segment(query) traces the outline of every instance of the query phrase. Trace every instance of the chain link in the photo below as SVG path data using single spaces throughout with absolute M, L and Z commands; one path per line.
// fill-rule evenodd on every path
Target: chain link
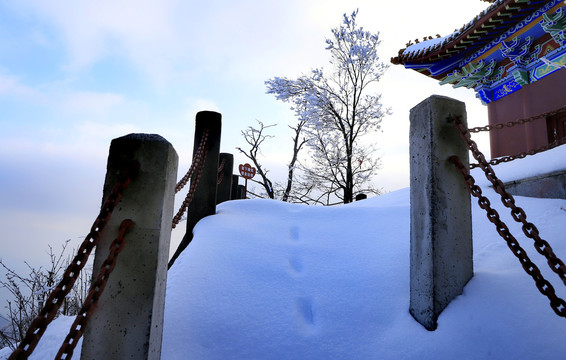
M 537 266 L 531 261 L 526 252 L 519 244 L 515 237 L 511 234 L 506 224 L 501 220 L 497 211 L 491 207 L 489 199 L 482 195 L 482 191 L 468 171 L 457 156 L 452 156 L 449 160 L 454 164 L 463 177 L 466 185 L 471 194 L 478 199 L 479 206 L 486 211 L 488 220 L 495 225 L 497 232 L 506 242 L 511 251 L 519 260 L 526 273 L 532 277 L 539 291 L 550 300 L 550 306 L 557 315 L 562 317 L 566 317 L 566 302 L 557 296 L 553 287 L 542 275 Z
M 224 174 L 223 170 L 225 165 L 226 160 L 224 157 L 223 159 L 220 165 L 219 164 L 218 172 L 218 176 L 217 185 L 219 185 L 221 184 L 223 180 Z
M 120 224 L 119 231 L 117 238 L 112 242 L 108 256 L 101 266 L 96 279 L 91 286 L 88 294 L 68 333 L 54 360 L 71 359 L 75 348 L 78 342 L 82 336 L 86 327 L 88 320 L 94 311 L 97 302 L 104 290 L 110 275 L 116 264 L 117 256 L 122 250 L 125 244 L 125 235 L 134 227 L 134 221 L 127 219 Z
M 224 156 L 219 166 L 218 171 L 219 174 L 222 173 L 226 162 L 226 158 Z
M 453 121 L 466 145 L 484 172 L 486 177 L 493 185 L 494 190 L 501 196 L 501 200 L 504 206 L 511 209 L 511 214 L 514 220 L 522 224 L 522 229 L 526 236 L 534 240 L 534 245 L 537 252 L 545 257 L 550 268 L 558 275 L 566 286 L 566 267 L 562 261 L 556 256 L 548 242 L 540 238 L 539 232 L 535 225 L 527 221 L 527 217 L 523 209 L 515 205 L 515 201 L 512 195 L 507 192 L 503 183 L 496 177 L 495 173 L 483 155 L 479 150 L 476 143 L 471 138 L 471 134 L 463 124 L 459 117 L 454 117 L 448 120 Z M 561 316 L 566 316 L 566 307 L 563 300 L 555 297 L 549 297 L 552 306 L 555 312 Z M 548 282 L 541 277 L 544 281 L 535 279 L 540 292 L 548 296 L 549 287 L 554 295 L 554 290 Z M 508 235 L 504 232 L 500 232 L 500 226 L 498 225 L 498 232 L 508 241 Z M 528 261 L 529 270 L 535 265 Z M 490 213 L 488 217 L 491 221 Z M 524 260 L 520 258 L 523 264 Z M 530 272 L 524 269 L 532 276 Z
M 471 133 L 475 133 L 485 131 L 491 131 L 495 129 L 501 129 L 507 127 L 512 127 L 516 125 L 520 125 L 538 120 L 544 118 L 555 115 L 562 112 L 566 111 L 566 104 L 560 108 L 550 112 L 545 113 L 528 118 L 511 121 L 505 123 L 501 123 L 479 127 L 475 127 L 468 130 Z
M 125 167 L 112 191 L 104 203 L 98 216 L 94 222 L 89 233 L 79 248 L 78 252 L 64 273 L 62 279 L 51 293 L 43 308 L 30 325 L 23 340 L 9 358 L 8 360 L 27 359 L 34 349 L 41 338 L 50 322 L 56 317 L 57 313 L 65 298 L 71 290 L 80 272 L 85 265 L 92 250 L 99 241 L 100 233 L 103 229 L 109 220 L 115 207 L 119 202 L 125 189 L 126 189 L 139 169 L 139 162 L 134 162 Z
M 175 194 L 182 190 L 189 180 L 193 175 L 196 168 L 201 161 L 204 162 L 203 158 L 205 150 L 206 145 L 208 140 L 209 133 L 208 129 L 205 129 L 202 136 L 201 140 L 198 146 L 193 158 L 192 163 L 189 169 L 182 179 L 178 182 L 175 189 Z
M 514 220 L 522 224 L 522 229 L 526 236 L 534 240 L 535 249 L 546 258 L 549 266 L 560 278 L 566 286 L 566 266 L 554 253 L 549 243 L 541 238 L 538 230 L 535 225 L 527 221 L 527 217 L 523 209 L 515 205 L 515 201 L 512 195 L 506 191 L 505 187 L 502 181 L 497 178 L 493 169 L 488 163 L 483 155 L 479 150 L 476 143 L 472 140 L 469 132 L 460 119 L 454 119 L 456 128 L 460 131 L 461 136 L 484 172 L 486 177 L 493 185 L 494 190 L 501 196 L 501 200 L 504 205 L 511 210 L 511 214 Z
M 202 155 L 200 155 L 199 160 L 196 164 L 194 163 L 196 170 L 196 176 L 191 180 L 191 184 L 188 192 L 180 208 L 173 218 L 172 225 L 173 230 L 178 225 L 185 211 L 188 207 L 192 200 L 202 172 L 206 158 L 207 153 L 206 148 L 207 147 L 203 145 L 207 141 L 201 141 L 201 144 L 203 144 Z M 203 138 L 209 136 L 206 132 Z M 199 147 L 200 150 L 200 144 Z
M 504 162 L 509 162 L 517 159 L 521 159 L 526 157 L 532 155 L 549 150 L 562 145 L 566 144 L 566 138 L 564 138 L 559 141 L 555 141 L 549 144 L 536 149 L 534 149 L 511 156 L 506 156 L 494 159 L 492 159 L 487 163 L 490 165 L 497 165 Z M 468 165 L 470 169 L 473 169 L 481 166 L 476 163 Z

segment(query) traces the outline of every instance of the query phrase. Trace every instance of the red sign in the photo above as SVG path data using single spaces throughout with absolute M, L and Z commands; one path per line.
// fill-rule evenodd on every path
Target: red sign
M 246 179 L 251 179 L 255 176 L 256 172 L 256 169 L 249 164 L 247 163 L 243 165 L 240 164 L 239 167 L 239 171 L 242 177 L 243 177 Z

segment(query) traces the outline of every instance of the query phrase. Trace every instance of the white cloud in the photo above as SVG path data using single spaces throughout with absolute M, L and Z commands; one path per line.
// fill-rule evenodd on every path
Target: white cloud
M 108 57 L 118 56 L 126 59 L 160 88 L 172 81 L 195 77 L 204 72 L 214 72 L 241 79 L 263 80 L 275 75 L 295 76 L 310 69 L 304 67 L 305 62 L 314 68 L 328 63 L 324 47 L 324 38 L 329 36 L 331 28 L 339 24 L 342 14 L 360 8 L 359 22 L 372 31 L 382 31 L 384 61 L 388 61 L 409 39 L 446 32 L 460 26 L 485 6 L 482 2 L 464 5 L 462 11 L 451 16 L 452 21 L 441 21 L 446 16 L 430 8 L 451 5 L 449 0 L 397 2 L 359 0 L 349 4 L 338 0 L 283 1 L 269 1 L 245 0 L 234 2 L 215 0 L 206 1 L 158 0 L 137 1 L 131 0 L 70 1 L 65 0 L 23 0 L 29 10 L 56 29 L 64 44 L 68 57 L 65 68 L 72 72 L 82 71 Z
M 56 28 L 65 46 L 68 57 L 65 67 L 72 72 L 80 71 L 88 68 L 105 57 L 115 55 L 124 56 L 139 67 L 156 77 L 166 76 L 171 67 L 170 61 L 182 56 L 186 49 L 174 29 L 175 23 L 174 19 L 176 0 L 146 1 L 123 0 L 115 1 L 110 0 L 88 1 L 44 0 L 26 0 L 27 9 L 38 15 L 41 20 L 49 23 Z
M 23 83 L 18 77 L 13 75 L 0 73 L 0 96 L 16 97 L 24 100 L 31 104 L 39 105 L 73 114 L 84 115 L 99 115 L 107 112 L 126 102 L 122 94 L 107 92 L 83 91 L 70 89 L 68 84 L 63 81 L 49 84 L 42 84 L 34 86 Z
M 76 91 L 62 94 L 61 93 L 59 106 L 66 111 L 76 113 L 90 114 L 94 113 L 98 114 L 106 112 L 119 105 L 124 103 L 124 96 L 119 94 L 111 93 L 100 93 L 88 91 Z
M 187 105 L 186 117 L 191 120 L 193 120 L 198 112 L 203 111 L 211 111 L 220 112 L 219 106 L 211 99 L 201 98 L 188 98 L 184 100 Z
M 26 85 L 21 82 L 16 76 L 0 74 L 0 95 L 5 95 L 12 96 L 21 97 L 29 99 L 38 99 L 41 97 L 38 91 L 33 88 Z

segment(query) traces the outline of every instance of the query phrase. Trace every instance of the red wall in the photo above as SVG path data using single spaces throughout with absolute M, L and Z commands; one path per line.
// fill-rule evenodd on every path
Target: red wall
M 528 85 L 515 92 L 494 102 L 488 103 L 488 110 L 489 124 L 505 123 L 510 121 L 527 118 L 558 109 L 566 104 L 566 69 L 562 69 Z M 513 155 L 543 146 L 548 144 L 545 118 L 529 123 L 499 130 L 492 130 L 490 134 L 491 152 L 492 158 L 508 155 Z

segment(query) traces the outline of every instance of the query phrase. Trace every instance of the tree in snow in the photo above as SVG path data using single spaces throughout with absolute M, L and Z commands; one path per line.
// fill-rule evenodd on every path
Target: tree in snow
M 47 267 L 34 267 L 25 262 L 29 272 L 25 274 L 21 273 L 6 265 L 4 261 L 0 258 L 0 271 L 4 271 L 4 277 L 0 279 L 0 288 L 5 288 L 10 294 L 5 307 L 8 313 L 9 324 L 0 330 L 0 349 L 7 346 L 14 350 L 23 339 L 31 323 L 39 313 L 43 307 L 50 294 L 61 279 L 64 271 L 72 260 L 67 254 L 67 248 L 69 240 L 62 245 L 60 252 L 56 252 L 50 245 L 48 250 L 49 262 Z M 80 309 L 88 293 L 92 270 L 83 269 L 79 274 L 74 286 L 64 301 L 62 306 L 57 315 L 76 315 Z
M 284 190 L 282 190 L 281 201 L 289 201 L 294 198 L 293 194 L 297 192 L 296 189 L 293 189 L 293 185 L 295 178 L 295 169 L 298 159 L 299 153 L 307 141 L 303 134 L 303 128 L 306 122 L 304 119 L 300 119 L 294 127 L 289 125 L 289 127 L 293 132 L 292 143 L 293 141 L 293 149 L 292 156 L 291 160 L 288 165 L 287 182 Z
M 273 137 L 273 136 L 265 133 L 266 129 L 276 126 L 276 124 L 264 125 L 262 121 L 257 120 L 260 128 L 256 128 L 251 126 L 241 132 L 245 140 L 250 147 L 247 151 L 238 146 L 237 149 L 249 159 L 251 160 L 256 169 L 257 173 L 260 177 L 262 181 L 252 180 L 262 186 L 263 186 L 268 198 L 274 199 L 274 194 L 273 183 L 267 176 L 268 170 L 263 166 L 261 164 L 259 160 L 259 154 L 261 154 L 261 146 L 265 140 Z
M 261 146 L 265 140 L 273 138 L 273 136 L 265 133 L 266 129 L 276 126 L 276 124 L 268 125 L 264 125 L 261 121 L 257 120 L 259 128 L 251 126 L 242 131 L 242 135 L 249 146 L 249 150 L 245 150 L 238 146 L 237 149 L 252 161 L 259 175 L 261 180 L 251 180 L 263 187 L 268 198 L 274 199 L 276 197 L 284 201 L 288 201 L 294 198 L 292 195 L 295 168 L 299 153 L 306 141 L 302 135 L 302 129 L 304 125 L 304 121 L 300 121 L 294 126 L 288 126 L 293 132 L 292 140 L 293 150 L 291 160 L 288 165 L 288 174 L 286 183 L 284 186 L 278 183 L 273 184 L 267 175 L 268 171 L 260 162 L 259 156 L 261 153 Z M 253 194 L 259 197 L 264 196 Z
M 379 160 L 374 157 L 375 146 L 362 142 L 362 138 L 379 130 L 382 118 L 388 110 L 384 110 L 380 101 L 381 96 L 372 92 L 372 86 L 378 81 L 388 66 L 378 60 L 377 48 L 380 43 L 379 33 L 372 34 L 356 24 L 356 17 L 359 11 L 355 10 L 350 16 L 345 15 L 340 27 L 332 29 L 332 37 L 326 40 L 327 48 L 330 53 L 331 70 L 327 72 L 322 68 L 312 70 L 309 76 L 304 75 L 296 79 L 289 79 L 285 77 L 275 77 L 266 81 L 267 93 L 275 95 L 276 99 L 290 103 L 300 122 L 304 122 L 304 130 L 311 156 L 303 165 L 303 184 L 318 191 L 325 197 L 335 196 L 345 203 L 353 201 L 355 192 L 376 191 L 370 185 L 364 188 L 379 167 Z

